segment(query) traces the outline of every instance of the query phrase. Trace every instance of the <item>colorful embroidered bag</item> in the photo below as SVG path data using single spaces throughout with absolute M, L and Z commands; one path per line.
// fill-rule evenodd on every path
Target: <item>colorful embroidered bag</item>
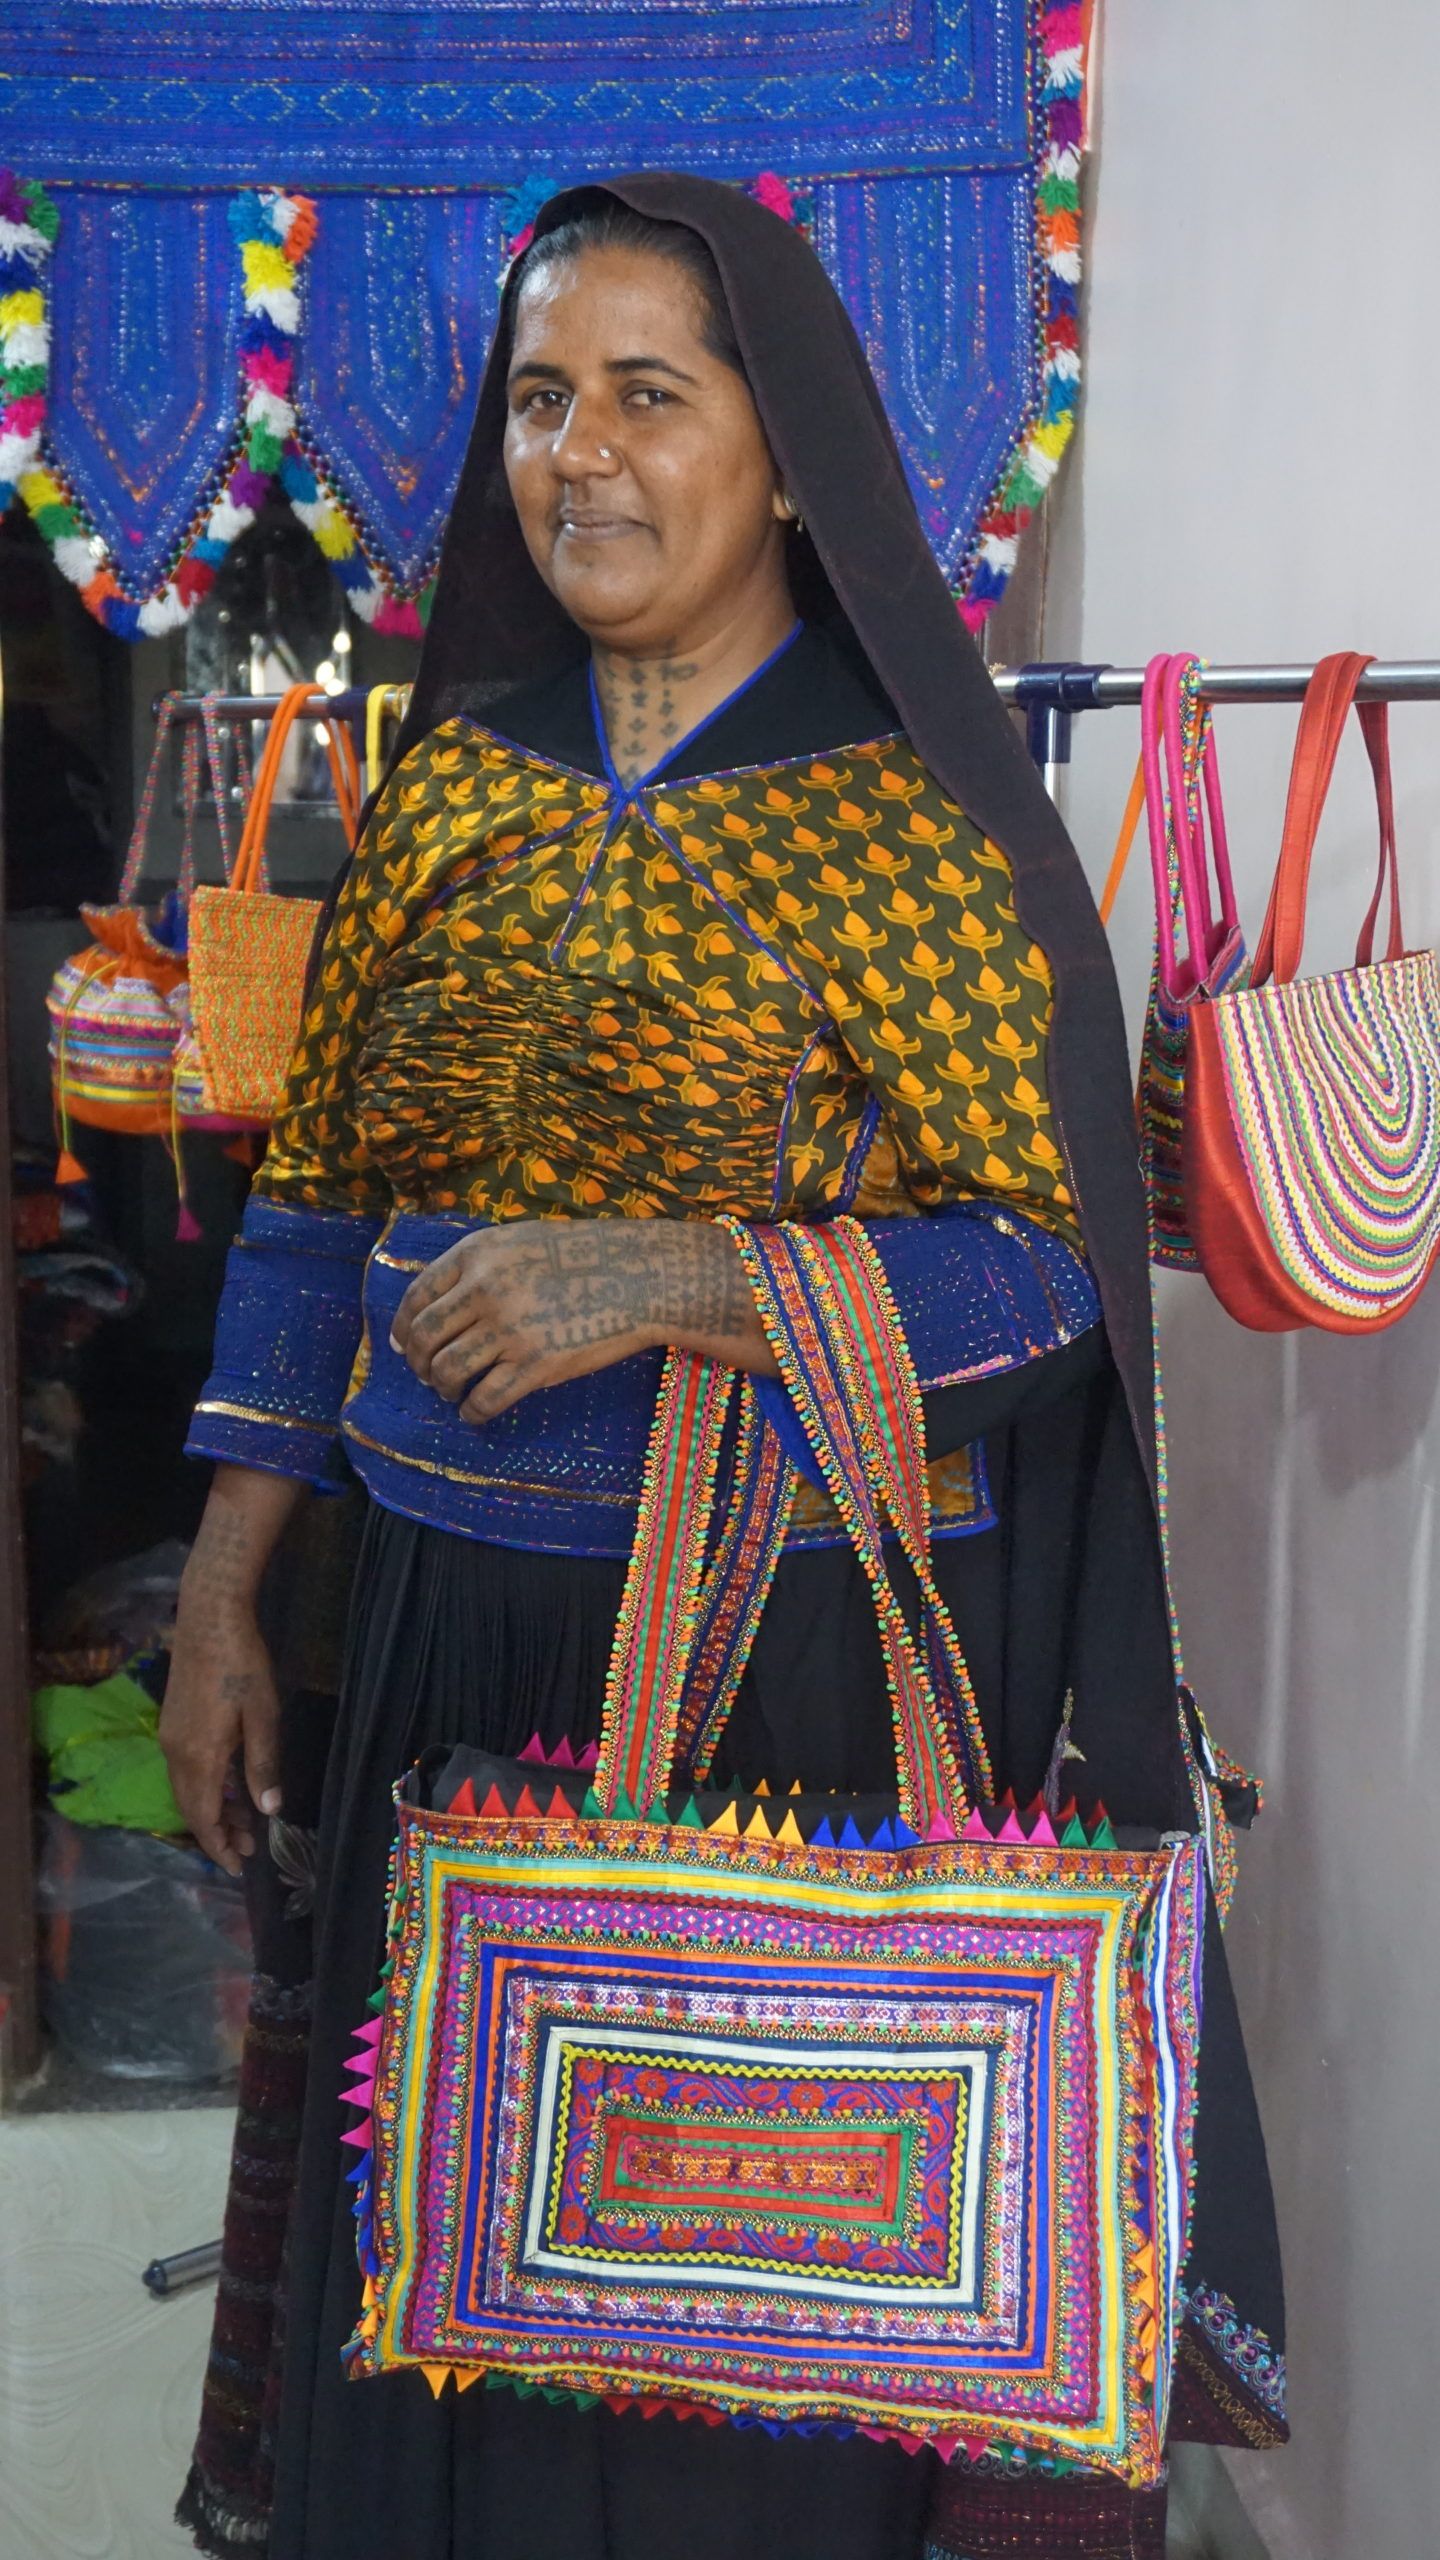
M 225 887 L 199 888 L 192 902 L 189 943 L 189 1019 L 187 1037 L 176 1063 L 178 1117 L 197 1125 L 229 1129 L 268 1128 L 279 1102 L 299 1035 L 307 968 L 321 902 L 272 892 L 267 883 L 266 832 L 283 753 L 295 721 L 316 693 L 308 684 L 289 688 L 273 716 L 233 873 Z M 358 813 L 358 775 L 349 732 L 337 722 L 323 726 L 327 753 L 346 840 L 353 843 Z
M 1182 1833 L 1119 1847 L 1109 1826 L 982 1804 L 989 1766 L 964 1663 L 930 1572 L 919 1389 L 878 1258 L 853 1219 L 817 1228 L 732 1229 L 790 1393 L 873 1586 L 895 1721 L 900 1784 L 893 1798 L 724 1791 L 677 1778 L 678 1757 L 723 1716 L 761 1610 L 788 1508 L 789 1469 L 749 1390 L 715 1570 L 706 1571 L 708 1529 L 732 1375 L 681 1353 L 666 1368 L 592 1772 L 567 1749 L 506 1762 L 469 1748 L 432 1754 L 401 1784 L 384 1979 L 350 2066 L 362 2312 L 346 2358 L 355 2377 L 419 2366 L 435 2390 L 485 2378 L 590 2401 L 814 2432 L 829 2427 L 980 2458 L 1061 2460 L 1142 2486 L 1160 2477 L 1192 2150 L 1203 1871 L 1199 1840 Z M 880 1543 L 887 1514 L 916 1577 L 921 1638 L 891 1588 Z
M 1243 982 L 1249 966 L 1234 893 L 1210 711 L 1198 698 L 1199 658 L 1184 653 L 1156 656 L 1147 667 L 1142 692 L 1140 761 L 1100 911 L 1107 924 L 1143 806 L 1147 819 L 1156 915 L 1156 947 L 1136 1092 L 1143 1167 L 1150 1197 L 1152 1259 L 1163 1267 L 1196 1272 L 1201 1265 L 1188 1226 L 1182 1178 L 1186 1072 L 1192 1011 L 1197 1001 Z M 1218 895 L 1218 912 L 1211 903 L 1206 821 Z M 1184 917 L 1186 953 L 1177 948 L 1177 924 Z
M 223 856 L 228 869 L 229 845 L 214 703 L 202 705 L 202 722 L 182 729 L 183 838 L 175 896 L 155 919 L 136 901 L 146 863 L 157 788 L 165 766 L 178 697 L 171 695 L 161 703 L 154 748 L 141 796 L 116 905 L 81 908 L 95 940 L 63 965 L 48 992 L 51 1067 L 63 1157 L 69 1160 L 71 1121 L 145 1135 L 170 1134 L 172 1066 L 184 1019 L 186 913 L 194 890 L 194 833 L 200 793 L 202 736 L 210 757 Z
M 1380 829 L 1380 872 L 1350 970 L 1300 978 L 1311 857 L 1339 743 L 1368 656 L 1343 652 L 1318 664 L 1302 709 L 1275 883 L 1249 987 L 1214 994 L 1192 1012 L 1192 1061 L 1185 1130 L 1185 1177 L 1194 1233 L 1206 1277 L 1232 1316 L 1255 1330 L 1284 1330 L 1307 1325 L 1340 1332 L 1372 1332 L 1397 1320 L 1414 1303 L 1440 1252 L 1440 976 L 1433 951 L 1405 952 L 1395 846 L 1386 705 L 1358 706 L 1376 789 Z M 1385 958 L 1374 960 L 1375 932 L 1388 882 L 1391 932 Z

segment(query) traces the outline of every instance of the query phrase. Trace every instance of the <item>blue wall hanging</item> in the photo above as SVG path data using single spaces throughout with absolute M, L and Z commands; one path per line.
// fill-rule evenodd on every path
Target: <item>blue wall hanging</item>
M 745 185 L 785 218 L 803 220 L 855 321 L 880 385 L 931 542 L 972 628 L 1004 591 L 1023 524 L 1049 483 L 1071 430 L 1078 380 L 1078 196 L 1090 0 L 675 0 L 664 8 L 575 0 L 537 20 L 518 0 L 463 0 L 413 13 L 361 0 L 276 0 L 247 12 L 242 50 L 230 7 L 53 0 L 41 20 L 0 32 L 0 159 L 19 175 L 0 176 L 0 505 L 17 491 L 93 612 L 129 637 L 182 623 L 277 477 L 367 622 L 418 634 L 508 258 L 553 186 L 640 165 L 680 165 Z

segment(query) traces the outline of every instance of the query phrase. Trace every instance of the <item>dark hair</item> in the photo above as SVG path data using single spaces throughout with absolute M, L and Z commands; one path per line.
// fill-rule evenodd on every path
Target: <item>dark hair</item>
M 577 191 L 578 209 L 561 224 L 537 237 L 522 254 L 517 284 L 523 284 L 533 274 L 571 260 L 588 249 L 619 249 L 663 256 L 684 269 L 697 289 L 703 312 L 701 340 L 709 353 L 743 375 L 745 370 L 717 265 L 704 240 L 685 225 L 646 217 L 600 189 Z

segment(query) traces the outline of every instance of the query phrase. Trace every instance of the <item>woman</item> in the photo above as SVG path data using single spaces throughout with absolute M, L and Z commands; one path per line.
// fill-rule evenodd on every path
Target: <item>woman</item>
M 233 1867 L 277 1804 L 274 1691 L 253 1605 L 266 1556 L 298 1501 L 357 1470 L 371 1496 L 322 1826 L 312 2068 L 293 2226 L 272 2560 L 726 2560 L 751 2541 L 788 2560 L 910 2560 L 953 2553 L 1159 2550 L 1164 2496 L 951 2465 L 871 2443 L 702 2428 L 482 2391 L 434 2402 L 412 2375 L 348 2385 L 339 2364 L 360 2296 L 332 2094 L 378 1963 L 392 1781 L 428 1744 L 465 1739 L 501 1751 L 594 1737 L 662 1347 L 679 1344 L 752 1372 L 782 1437 L 792 1431 L 734 1246 L 715 1218 L 862 1215 L 887 1267 L 925 1394 L 938 1576 L 970 1661 L 999 1787 L 1105 1803 L 1118 1820 L 1194 1828 L 1194 1735 L 1177 1710 L 1157 1524 L 1146 1238 L 1119 1005 L 1084 877 L 944 594 L 852 331 L 806 244 L 733 190 L 653 175 L 555 198 L 508 284 L 407 728 L 327 931 L 299 1055 L 234 1262 L 192 1446 L 221 1463 L 186 1585 L 165 1729 L 177 1790 L 201 1840 Z M 821 1496 L 805 1488 L 715 1766 L 778 1786 L 886 1787 L 893 1771 L 888 1711 L 869 1594 Z M 1217 1935 L 1211 1936 L 1182 2424 L 1233 2441 L 1276 2441 L 1279 2302 L 1265 2169 Z M 238 1752 L 251 1804 L 222 1792 Z

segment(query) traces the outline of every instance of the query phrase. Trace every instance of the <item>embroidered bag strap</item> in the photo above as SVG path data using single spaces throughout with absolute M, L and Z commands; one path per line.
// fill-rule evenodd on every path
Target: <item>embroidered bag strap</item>
M 218 712 L 219 695 L 212 694 L 202 697 L 200 709 L 207 754 L 219 842 L 223 876 L 227 885 L 231 883 L 236 856 L 225 767 L 225 740 Z M 231 732 L 243 813 L 248 808 L 252 786 L 243 728 Z
M 1208 714 L 1198 702 L 1195 687 L 1202 661 L 1184 653 L 1170 653 L 1150 660 L 1142 689 L 1142 755 L 1156 918 L 1156 973 L 1160 989 L 1173 1005 L 1185 1002 L 1204 973 L 1209 955 L 1209 894 L 1197 877 L 1191 811 L 1198 808 L 1198 774 L 1209 745 Z M 1189 950 L 1182 960 L 1175 929 L 1183 913 Z
M 882 1265 L 859 1220 L 841 1216 L 814 1230 L 795 1223 L 754 1229 L 728 1218 L 718 1221 L 735 1237 L 770 1345 L 834 1502 L 872 1588 L 892 1702 L 902 1819 L 921 1837 L 946 1837 L 962 1828 L 971 1805 L 959 1763 L 964 1757 L 972 1795 L 989 1797 L 993 1781 L 968 1669 L 932 1573 L 923 1414 L 918 1381 Z M 882 1508 L 892 1522 L 920 1589 L 926 1651 L 918 1652 L 884 1558 Z
M 701 1783 L 708 1777 L 715 1749 L 734 1700 L 783 1547 L 794 1502 L 797 1477 L 777 1436 L 766 1420 L 750 1379 L 741 1381 L 739 1428 L 733 1464 L 731 1494 L 722 1529 L 701 1588 L 698 1630 L 676 1738 L 676 1765 Z
M 1198 691 L 1204 662 L 1194 655 L 1171 656 L 1161 684 L 1161 704 L 1174 852 L 1189 949 L 1191 979 L 1204 984 L 1215 962 L 1238 933 L 1239 919 L 1226 831 L 1212 716 Z M 1218 916 L 1211 910 L 1211 866 L 1220 898 Z
M 177 895 L 182 911 L 188 911 L 195 884 L 195 836 L 202 781 L 202 733 L 200 725 L 192 721 L 184 725 L 181 746 L 182 772 L 182 839 L 177 872 Z
M 133 903 L 147 856 L 152 816 L 167 744 L 180 696 L 172 692 L 163 698 L 159 708 L 154 745 L 142 789 L 118 893 L 118 903 Z
M 723 1432 L 736 1373 L 718 1364 L 673 1350 L 668 1354 L 645 1463 L 635 1544 L 621 1604 L 607 1677 L 594 1789 L 605 1813 L 647 1813 L 662 1802 L 671 1782 L 684 1679 L 698 1626 L 700 1598 Z
M 918 1382 L 882 1267 L 858 1220 L 839 1217 L 817 1231 L 792 1223 L 758 1229 L 726 1217 L 718 1221 L 736 1241 L 767 1336 L 837 1509 L 872 1586 L 892 1703 L 901 1817 L 917 1837 L 956 1837 L 971 1809 L 958 1758 L 963 1754 L 977 1795 L 991 1790 L 990 1768 L 967 1667 L 932 1573 L 923 1420 Z M 708 1750 L 743 1667 L 783 1535 L 785 1500 L 778 1494 L 764 1513 L 743 1578 L 706 1572 L 707 1543 L 733 1373 L 688 1354 L 669 1354 L 644 1472 L 638 1528 L 607 1680 L 594 1792 L 606 1814 L 662 1810 L 674 1776 L 686 1679 L 692 1660 L 712 1648 L 723 1664 L 699 1710 Z M 892 1523 L 919 1585 L 926 1642 L 919 1651 L 885 1563 L 882 1511 Z M 757 1443 L 745 1454 L 747 1429 L 774 1437 L 755 1419 L 743 1422 L 738 1476 L 754 1490 Z M 733 1509 L 720 1545 L 723 1555 L 737 1516 Z

